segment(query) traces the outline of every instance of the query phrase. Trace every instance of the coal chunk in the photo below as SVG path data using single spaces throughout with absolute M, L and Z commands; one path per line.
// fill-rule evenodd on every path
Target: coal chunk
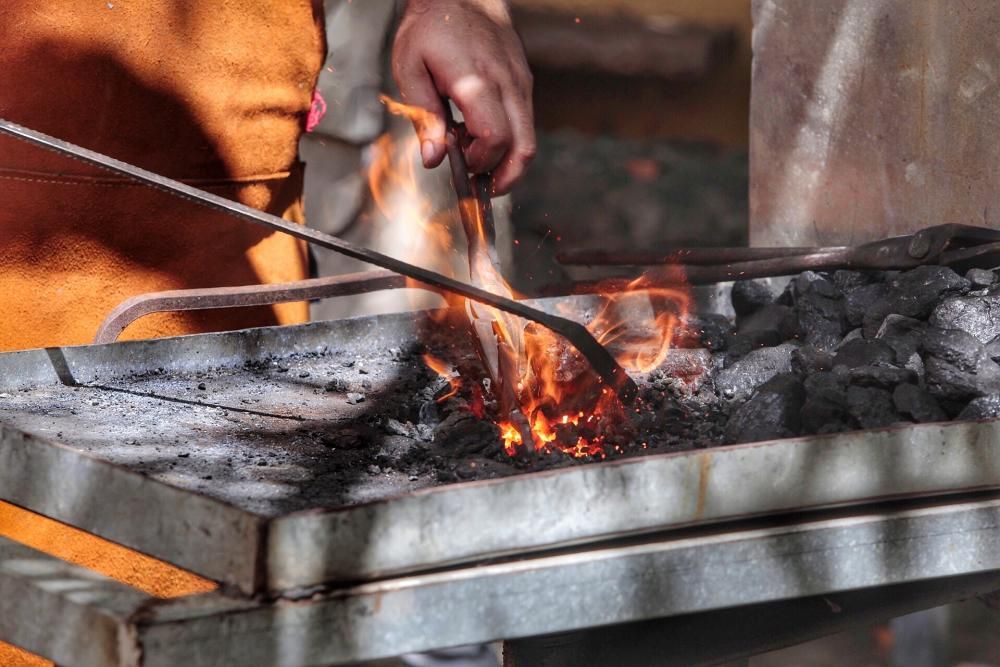
M 808 375 L 819 372 L 832 370 L 833 364 L 833 355 L 825 351 L 807 345 L 799 348 L 794 351 L 791 358 L 792 371 L 800 375 Z
M 893 401 L 896 408 L 900 413 L 909 417 L 915 422 L 922 423 L 945 421 L 948 417 L 937 401 L 929 392 L 915 384 L 901 384 L 893 391 Z
M 668 378 L 673 381 L 671 385 L 676 388 L 682 385 L 690 390 L 696 390 L 702 386 L 703 382 L 709 378 L 715 362 L 711 352 L 705 349 L 695 349 L 687 350 L 671 350 L 662 364 L 649 375 L 652 382 L 660 378 Z
M 898 275 L 888 282 L 889 291 L 886 295 L 871 305 L 864 317 L 865 335 L 874 338 L 888 314 L 896 314 L 919 319 L 926 319 L 944 298 L 956 295 L 968 289 L 970 283 L 949 268 L 940 266 L 922 266 Z
M 974 421 L 1000 419 L 1000 394 L 993 394 L 973 399 L 959 414 L 957 419 L 961 421 Z
M 850 326 L 861 326 L 864 322 L 865 317 L 875 304 L 886 298 L 890 292 L 889 284 L 879 282 L 862 286 L 846 292 L 845 301 L 845 316 Z
M 985 349 L 988 356 L 995 361 L 1000 359 L 1000 337 L 998 337 L 986 344 Z
M 887 427 L 902 421 L 901 415 L 897 412 L 893 399 L 893 394 L 887 390 L 871 387 L 865 387 L 852 385 L 847 388 L 846 400 L 848 411 L 860 427 L 866 429 Z
M 877 365 L 857 367 L 850 369 L 849 378 L 852 385 L 880 388 L 892 391 L 899 385 L 906 383 L 915 383 L 919 381 L 919 376 L 913 369 L 903 368 L 892 365 L 877 364 Z
M 962 330 L 931 327 L 926 331 L 921 343 L 921 351 L 927 356 L 934 357 L 947 362 L 965 371 L 975 371 L 982 360 L 989 358 L 985 346 L 970 334 Z
M 955 400 L 967 400 L 974 397 L 986 395 L 995 392 L 1000 392 L 1000 369 L 995 362 L 989 361 L 992 367 L 984 366 L 976 372 L 964 371 L 947 362 L 932 357 L 925 362 L 926 370 L 926 383 L 932 394 L 940 398 Z
M 750 395 L 757 388 L 778 374 L 791 372 L 791 356 L 798 346 L 792 343 L 785 343 L 780 346 L 755 350 L 718 373 L 716 380 L 716 388 L 718 393 L 725 398 L 743 398 Z
M 853 428 L 854 422 L 848 411 L 847 400 L 847 390 L 849 386 L 849 377 L 845 368 L 841 367 L 828 372 L 820 372 L 805 378 L 806 399 L 801 412 L 802 426 L 805 432 L 815 433 L 837 432 Z
M 729 351 L 736 357 L 744 356 L 752 350 L 764 347 L 774 347 L 798 335 L 797 315 L 789 305 L 770 304 L 746 317 L 737 321 L 737 330 L 730 335 L 727 343 Z
M 434 428 L 433 441 L 435 447 L 450 452 L 460 452 L 467 455 L 483 453 L 500 446 L 497 428 L 489 422 L 475 418 L 471 412 L 455 411 L 450 414 L 438 425 Z
M 702 348 L 714 351 L 725 350 L 728 338 L 733 331 L 733 324 L 724 316 L 716 314 L 706 315 L 689 315 L 675 334 L 674 347 L 687 349 Z
M 800 434 L 801 425 L 801 410 L 805 397 L 805 392 L 801 382 L 794 374 L 779 374 L 761 386 L 755 394 L 732 414 L 727 422 L 725 433 L 726 441 L 730 443 L 750 442 L 790 437 Z
M 955 330 L 929 330 L 923 340 L 925 379 L 927 386 L 931 393 L 940 399 L 963 400 L 1000 392 L 1000 366 L 989 357 L 984 347 L 969 334 Z
M 832 273 L 830 278 L 836 287 L 846 295 L 855 290 L 874 284 L 880 284 L 884 283 L 884 275 L 880 272 L 874 272 L 870 271 L 866 272 L 847 270 L 837 270 Z
M 849 326 L 846 316 L 846 306 L 843 293 L 831 281 L 816 273 L 808 271 L 795 278 L 793 291 L 800 338 L 814 347 L 829 351 L 834 349 L 848 330 Z
M 901 364 L 906 364 L 913 354 L 919 351 L 925 329 L 927 325 L 923 322 L 914 318 L 894 314 L 886 317 L 883 321 L 876 335 L 876 339 L 881 340 L 893 348 L 896 354 L 896 363 Z
M 966 272 L 965 277 L 970 283 L 973 288 L 991 287 L 996 279 L 994 272 L 986 269 L 973 268 Z
M 845 345 L 851 341 L 857 339 L 864 338 L 863 329 L 857 328 L 848 332 L 837 346 L 838 350 Z
M 930 317 L 930 324 L 945 329 L 958 329 L 970 334 L 984 344 L 1000 336 L 1000 296 L 986 296 L 980 297 L 971 296 L 950 298 L 944 301 L 935 309 Z
M 880 340 L 859 338 L 847 342 L 839 348 L 833 359 L 833 366 L 843 366 L 849 369 L 880 364 L 892 364 L 896 359 L 895 351 L 886 343 Z
M 731 300 L 734 311 L 738 317 L 745 317 L 774 303 L 776 296 L 765 282 L 756 280 L 735 281 L 732 288 Z

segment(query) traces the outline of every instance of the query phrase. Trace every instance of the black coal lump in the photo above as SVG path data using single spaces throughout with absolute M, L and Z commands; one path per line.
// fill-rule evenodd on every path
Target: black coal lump
M 744 317 L 774 303 L 776 297 L 772 290 L 765 282 L 756 280 L 745 280 L 734 282 L 731 293 L 731 300 L 734 311 L 738 317 Z
M 714 351 L 725 350 L 728 339 L 733 330 L 733 325 L 725 316 L 714 314 L 705 315 L 689 315 L 674 337 L 674 347 L 683 348 L 702 348 Z
M 961 330 L 929 327 L 921 340 L 921 350 L 925 356 L 933 357 L 947 362 L 962 370 L 975 372 L 981 361 L 988 358 L 985 346 L 970 334 Z
M 798 345 L 792 343 L 785 343 L 776 347 L 771 347 L 754 350 L 718 373 L 716 379 L 716 389 L 720 396 L 729 399 L 740 399 L 751 395 L 754 390 L 778 374 L 791 372 L 791 357 Z
M 961 421 L 974 421 L 1000 419 L 1000 394 L 991 394 L 991 395 L 980 397 L 973 400 L 959 413 L 957 419 Z
M 774 377 L 759 388 L 752 397 L 733 412 L 726 423 L 725 438 L 728 443 L 751 442 L 797 436 L 801 431 L 801 411 L 805 398 L 805 392 L 801 381 L 795 374 L 785 373 Z
M 986 344 L 985 348 L 988 356 L 995 361 L 1000 359 L 1000 337 L 997 337 Z
M 976 372 L 965 371 L 937 358 L 931 357 L 925 361 L 926 372 L 925 379 L 926 384 L 931 393 L 940 399 L 945 399 L 957 401 L 1000 392 L 1000 366 L 990 360 L 985 361 Z
M 846 307 L 843 293 L 830 280 L 819 274 L 807 271 L 798 276 L 793 283 L 794 306 L 796 311 L 800 338 L 810 345 L 829 351 L 835 348 L 849 328 L 846 316 Z
M 833 356 L 828 352 L 820 350 L 812 346 L 806 345 L 795 350 L 792 355 L 791 362 L 793 372 L 804 376 L 819 372 L 832 370 L 833 364 Z
M 892 347 L 896 354 L 896 363 L 905 365 L 915 353 L 919 351 L 924 332 L 927 327 L 926 323 L 906 316 L 893 314 L 886 317 L 880 327 L 876 335 L 876 339 L 880 340 Z
M 849 385 L 849 377 L 845 368 L 841 367 L 828 372 L 816 373 L 807 377 L 804 383 L 806 397 L 801 414 L 803 432 L 812 433 L 835 432 L 854 428 L 854 422 L 848 411 L 846 396 Z
M 930 323 L 935 326 L 947 329 L 958 329 L 969 333 L 982 343 L 987 343 L 1000 336 L 1000 296 L 970 296 L 949 298 L 936 307 L 930 317 Z
M 887 427 L 902 421 L 901 415 L 897 412 L 893 399 L 893 394 L 886 390 L 880 388 L 852 385 L 847 388 L 846 400 L 848 412 L 856 421 L 860 427 L 866 429 Z
M 833 359 L 833 366 L 843 366 L 849 369 L 878 364 L 891 364 L 896 361 L 896 353 L 888 344 L 880 340 L 857 338 L 845 343 L 838 349 Z
M 925 333 L 922 343 L 922 350 L 925 368 L 925 379 L 928 390 L 937 398 L 953 401 L 968 400 L 977 397 L 1000 392 L 1000 365 L 990 359 L 984 346 L 969 334 L 963 331 L 932 328 Z
M 873 284 L 886 282 L 883 272 L 869 271 L 837 270 L 830 274 L 830 279 L 839 290 L 845 294 L 863 287 Z
M 990 287 L 996 280 L 996 276 L 994 272 L 986 269 L 972 268 L 966 272 L 965 277 L 970 283 L 973 288 Z
M 918 319 L 926 319 L 944 298 L 960 294 L 969 288 L 969 282 L 947 267 L 935 266 L 922 266 L 902 273 L 890 280 L 888 293 L 869 306 L 864 318 L 865 335 L 874 338 L 886 317 L 892 313 Z
M 845 315 L 850 326 L 860 326 L 864 323 L 865 317 L 875 304 L 886 297 L 891 292 L 888 284 L 880 282 L 866 285 L 845 292 Z
M 906 383 L 915 383 L 919 382 L 919 376 L 914 370 L 886 364 L 876 364 L 876 365 L 856 367 L 849 370 L 849 376 L 851 384 L 860 386 L 871 387 L 893 390 L 899 385 Z
M 752 350 L 764 347 L 773 347 L 793 338 L 798 334 L 797 317 L 792 307 L 776 304 L 770 304 L 751 314 L 737 320 L 737 329 L 728 336 L 727 348 L 735 358 L 742 357 Z
M 897 386 L 893 393 L 893 401 L 897 410 L 902 414 L 908 416 L 916 422 L 920 423 L 937 422 L 947 420 L 947 415 L 933 396 L 926 390 L 915 384 L 908 383 Z

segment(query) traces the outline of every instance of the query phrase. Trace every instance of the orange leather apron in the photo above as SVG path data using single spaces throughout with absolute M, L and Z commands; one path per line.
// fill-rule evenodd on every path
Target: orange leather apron
M 293 220 L 301 220 L 301 177 L 296 148 L 323 56 L 322 31 L 310 0 L 228 0 L 224 2 L 165 0 L 36 1 L 0 0 L 0 116 Z M 295 240 L 222 215 L 5 137 L 0 145 L 0 350 L 89 342 L 105 314 L 125 298 L 145 291 L 295 280 L 306 276 L 305 249 Z M 303 321 L 307 315 L 305 303 L 277 307 L 152 316 L 129 328 L 125 337 L 147 337 Z
M 321 14 L 316 0 L 0 0 L 0 116 L 301 223 L 301 170 L 297 158 L 297 143 L 324 55 Z M 298 280 L 306 276 L 305 250 L 298 241 L 215 213 L 8 138 L 0 138 L 0 350 L 88 343 L 107 312 L 128 297 L 146 291 Z M 156 595 L 178 595 L 212 587 L 209 582 L 0 502 L 0 534 L 123 580 Z M 306 304 L 289 304 L 278 307 L 150 316 L 129 327 L 124 337 L 137 338 L 305 321 Z M 40 664 L 10 647 L 0 646 L 0 665 Z

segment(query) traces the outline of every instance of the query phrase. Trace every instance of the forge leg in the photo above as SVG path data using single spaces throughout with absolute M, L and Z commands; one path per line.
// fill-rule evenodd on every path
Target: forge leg
M 949 624 L 950 616 L 948 607 L 938 607 L 894 619 L 891 624 L 893 643 L 891 662 L 892 667 L 944 667 L 949 664 L 950 641 Z

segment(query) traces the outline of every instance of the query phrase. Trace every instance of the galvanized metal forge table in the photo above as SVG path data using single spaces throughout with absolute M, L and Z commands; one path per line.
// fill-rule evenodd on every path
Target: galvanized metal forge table
M 111 345 L 0 354 L 0 498 L 221 582 L 221 591 L 166 602 L 7 540 L 0 540 L 0 638 L 66 665 L 163 666 L 344 664 L 428 649 L 505 639 L 522 665 L 709 664 L 1000 588 L 1000 423 L 928 425 L 684 452 L 454 484 L 405 479 L 331 494 L 323 478 L 322 452 L 297 440 L 296 433 L 330 421 L 331 401 L 316 373 L 295 372 L 361 346 L 405 347 L 425 321 L 410 314 Z M 276 455 L 277 462 L 252 474 L 221 461 L 243 457 L 257 445 Z M 279 362 L 288 370 L 281 379 L 248 393 L 246 369 Z M 193 380 L 210 367 L 215 379 L 210 396 L 190 391 Z M 393 373 L 371 373 L 374 397 Z

